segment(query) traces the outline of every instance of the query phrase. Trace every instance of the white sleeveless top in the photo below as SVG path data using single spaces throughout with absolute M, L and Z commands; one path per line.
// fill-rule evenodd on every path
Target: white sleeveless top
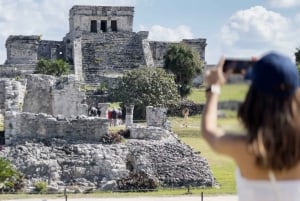
M 269 180 L 252 180 L 243 178 L 238 168 L 236 171 L 236 182 L 239 201 L 300 201 L 300 180 L 291 180 L 277 181 L 273 182 Z

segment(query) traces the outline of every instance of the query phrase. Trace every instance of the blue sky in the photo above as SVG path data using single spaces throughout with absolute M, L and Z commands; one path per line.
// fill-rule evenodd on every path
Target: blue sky
M 61 40 L 69 30 L 68 21 L 68 11 L 74 5 L 90 5 L 135 6 L 135 12 L 133 31 L 145 30 L 149 31 L 149 40 L 172 41 L 179 41 L 185 38 L 207 38 L 206 57 L 207 64 L 215 64 L 221 55 L 233 57 L 243 57 L 260 56 L 270 50 L 275 50 L 284 53 L 294 59 L 295 48 L 300 47 L 300 0 L 182 0 L 13 0 L 0 0 L 0 63 L 4 63 L 6 56 L 5 41 L 9 35 L 42 35 L 42 39 L 47 40 Z

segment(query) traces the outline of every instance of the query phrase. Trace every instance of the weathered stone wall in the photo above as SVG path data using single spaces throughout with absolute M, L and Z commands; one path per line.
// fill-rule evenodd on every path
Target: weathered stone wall
M 86 99 L 86 101 L 88 106 L 96 106 L 99 104 L 97 103 L 102 103 L 109 102 L 108 94 L 100 95 L 92 95 L 86 94 L 87 101 Z
M 21 143 L 27 140 L 42 140 L 52 138 L 58 138 L 63 139 L 70 143 L 81 142 L 99 142 L 102 136 L 108 133 L 108 120 L 103 118 L 81 116 L 76 118 L 65 118 L 61 116 L 55 116 L 44 114 L 45 113 L 36 114 L 24 112 L 23 113 L 15 112 L 5 112 L 5 140 L 7 145 Z
M 191 148 L 183 143 L 172 134 L 160 140 L 141 140 L 129 139 L 125 142 L 119 144 L 105 145 L 98 143 L 79 143 L 71 144 L 63 138 L 50 138 L 35 142 L 29 140 L 25 143 L 21 143 L 10 146 L 6 146 L 0 155 L 8 159 L 25 175 L 26 181 L 26 188 L 29 192 L 36 181 L 43 181 L 48 182 L 51 192 L 63 192 L 66 186 L 68 192 L 80 192 L 89 191 L 94 189 L 109 190 L 118 190 L 117 180 L 131 179 L 131 174 L 140 173 L 151 179 L 157 180 L 161 186 L 170 187 L 183 187 L 187 185 L 193 186 L 210 187 L 214 186 L 216 182 L 209 168 L 207 161 Z M 76 134 L 67 134 L 73 136 Z M 77 186 L 76 190 L 73 186 Z
M 205 55 L 206 39 L 184 39 L 180 42 L 173 42 L 153 41 L 149 41 L 155 66 L 162 67 L 164 64 L 164 55 L 165 55 L 167 50 L 170 45 L 175 44 L 182 43 L 187 45 L 199 53 L 199 58 L 203 61 L 205 61 Z
M 80 90 L 81 84 L 81 83 L 77 81 L 75 76 L 69 76 L 59 79 L 57 79 L 52 91 L 52 107 L 53 115 L 58 115 L 60 114 L 65 116 L 68 117 L 75 115 L 75 116 L 82 115 L 87 115 L 88 110 L 88 106 L 86 102 L 86 97 L 85 92 Z
M 11 34 L 6 41 L 7 55 L 7 59 L 5 63 L 8 64 L 33 64 L 37 63 L 38 55 L 38 46 L 40 38 L 39 36 L 31 35 L 33 36 L 12 35 Z
M 73 6 L 70 10 L 69 14 L 69 18 L 70 32 L 75 31 L 82 31 L 91 32 L 91 20 L 96 20 L 96 28 L 97 32 L 101 32 L 101 21 L 106 21 L 106 27 L 108 32 L 112 31 L 111 21 L 117 21 L 117 31 L 126 31 L 131 32 L 132 30 L 134 7 L 122 7 L 100 6 Z
M 165 128 L 165 127 L 167 123 L 167 108 L 158 107 L 148 106 L 146 108 L 146 116 L 147 126 L 149 127 L 153 126 L 154 127 L 158 127 Z
M 199 53 L 199 57 L 204 63 L 205 61 L 205 48 L 207 44 L 206 43 L 206 39 L 200 38 L 198 39 L 184 39 L 183 38 L 182 43 L 187 45 L 193 49 L 197 52 Z
M 11 80 L 5 80 L 5 111 L 22 111 L 23 104 L 26 91 L 26 87 L 27 81 L 25 80 L 15 81 L 17 80 L 13 80 L 9 79 Z
M 32 74 L 27 76 L 27 91 L 26 95 L 24 99 L 23 111 L 33 113 L 44 113 L 54 115 L 60 114 L 64 116 L 69 117 L 73 115 L 87 115 L 88 105 L 87 107 L 86 101 L 85 92 L 80 90 L 80 84 L 75 78 L 75 76 L 71 76 L 59 78 L 47 75 Z
M 171 133 L 171 132 L 161 127 L 149 126 L 151 127 L 145 127 L 137 125 L 134 125 L 130 127 L 130 139 L 134 139 L 153 140 L 161 140 L 162 138 L 166 138 L 170 137 Z
M 37 64 L 3 64 L 5 65 L 0 65 L 0 78 L 24 78 L 27 76 L 25 75 L 31 74 L 34 72 L 36 65 Z
M 54 59 L 52 60 L 58 59 L 62 59 L 64 58 L 64 54 L 63 43 L 62 41 L 55 41 L 45 40 L 41 40 L 38 45 L 38 59 Z
M 6 83 L 2 78 L 0 81 L 0 109 L 2 114 L 4 114 L 5 108 L 6 95 L 5 92 Z
M 154 62 L 154 65 L 158 67 L 160 67 L 164 66 L 164 56 L 166 53 L 168 47 L 172 44 L 177 44 L 175 43 L 159 41 L 150 41 L 150 47 L 151 49 Z
M 109 33 L 87 34 L 82 36 L 83 69 L 84 79 L 87 82 L 98 82 L 100 77 L 107 72 L 120 72 L 141 66 L 146 64 L 145 61 L 143 48 L 142 43 L 143 38 L 140 35 L 133 32 L 116 32 L 114 33 Z
M 77 80 L 81 80 L 83 81 L 82 63 L 82 50 L 81 41 L 81 37 L 77 38 L 76 38 L 73 43 L 73 53 L 74 73 L 76 77 Z
M 55 81 L 55 77 L 48 75 L 43 75 L 34 74 L 26 76 L 27 80 L 26 94 L 24 99 L 23 112 L 40 113 L 53 114 L 52 107 L 51 102 L 52 104 L 52 89 L 54 85 Z
M 2 78 L 1 80 L 0 78 L 0 111 L 3 116 L 6 110 L 7 111 L 22 111 L 23 102 L 25 93 L 26 85 L 26 80 L 23 80 L 17 81 L 13 79 Z
M 155 65 L 154 62 L 152 54 L 152 49 L 151 51 L 150 43 L 148 39 L 149 32 L 147 31 L 141 31 L 137 33 L 141 39 L 143 52 L 144 53 L 145 65 L 150 67 Z

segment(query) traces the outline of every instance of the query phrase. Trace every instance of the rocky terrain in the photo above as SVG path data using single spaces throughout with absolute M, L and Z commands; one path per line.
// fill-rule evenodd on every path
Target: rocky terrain
M 166 130 L 160 129 L 160 134 L 162 130 L 164 135 L 160 138 L 155 135 L 143 139 L 123 139 L 122 142 L 115 144 L 107 144 L 102 142 L 86 143 L 70 143 L 62 138 L 47 138 L 40 140 L 33 140 L 15 145 L 7 146 L 0 152 L 0 155 L 10 160 L 18 170 L 24 174 L 26 181 L 26 191 L 29 192 L 33 191 L 35 182 L 43 181 L 48 183 L 48 192 L 56 193 L 63 192 L 65 189 L 69 192 L 89 192 L 96 189 L 105 190 L 141 190 L 154 189 L 159 186 L 178 187 L 190 185 L 206 187 L 215 185 L 215 180 L 209 168 L 207 161 L 191 148 L 180 141 L 175 134 Z

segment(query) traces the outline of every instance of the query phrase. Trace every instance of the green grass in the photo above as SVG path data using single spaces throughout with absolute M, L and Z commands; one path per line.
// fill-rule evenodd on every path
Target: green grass
M 235 171 L 235 166 L 234 161 L 227 157 L 216 153 L 210 147 L 200 135 L 200 124 L 201 118 L 199 114 L 195 116 L 189 117 L 188 122 L 188 127 L 186 128 L 182 126 L 183 122 L 183 118 L 175 117 L 171 118 L 171 123 L 172 129 L 179 137 L 182 141 L 191 146 L 194 150 L 200 151 L 200 155 L 207 159 L 209 165 L 217 181 L 221 188 L 201 189 L 204 193 L 209 194 L 234 194 L 236 193 L 234 173 Z M 230 118 L 226 119 L 222 119 L 218 121 L 219 126 L 224 128 L 224 130 L 229 130 L 235 132 L 239 132 L 243 130 L 241 126 L 235 118 Z
M 244 98 L 247 91 L 249 87 L 249 85 L 245 83 L 246 84 L 227 84 L 223 86 L 222 87 L 221 96 L 220 94 L 219 100 L 222 101 L 235 100 L 242 101 Z M 188 99 L 195 102 L 196 103 L 201 103 L 205 102 L 205 92 L 204 94 L 205 88 L 203 87 L 199 88 L 194 88 L 193 87 L 192 92 L 188 97 Z

